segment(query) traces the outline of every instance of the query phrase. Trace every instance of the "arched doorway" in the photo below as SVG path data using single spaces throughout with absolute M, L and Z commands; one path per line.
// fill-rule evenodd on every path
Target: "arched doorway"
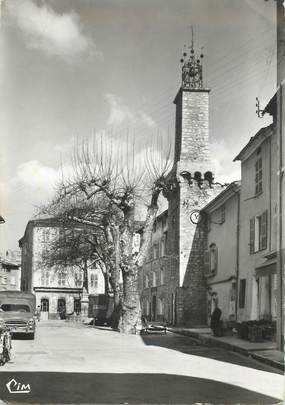
M 57 311 L 60 315 L 61 319 L 65 319 L 62 315 L 66 316 L 66 303 L 65 298 L 59 298 L 58 300 Z
M 79 298 L 75 298 L 74 301 L 74 311 L 77 315 L 81 313 L 81 300 Z
M 42 298 L 41 301 L 41 320 L 48 320 L 49 306 L 49 299 L 47 298 Z

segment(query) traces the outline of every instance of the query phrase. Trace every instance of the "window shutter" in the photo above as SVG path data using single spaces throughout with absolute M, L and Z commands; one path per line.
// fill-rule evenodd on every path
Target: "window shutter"
M 208 250 L 207 249 L 204 253 L 204 274 L 205 276 L 209 276 L 210 274 L 210 251 Z
M 215 253 L 215 259 L 214 268 L 214 272 L 215 276 L 217 274 L 218 266 L 218 249 L 216 246 Z
M 253 254 L 254 252 L 255 233 L 255 218 L 251 218 L 253 219 L 250 219 L 250 240 L 249 244 L 250 248 L 250 254 Z
M 267 209 L 266 211 L 262 213 L 261 217 L 260 234 L 260 238 L 259 242 L 260 250 L 263 250 L 267 248 Z

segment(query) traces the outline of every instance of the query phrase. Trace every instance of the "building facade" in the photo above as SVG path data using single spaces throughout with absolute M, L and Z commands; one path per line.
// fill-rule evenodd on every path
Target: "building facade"
M 208 147 L 209 129 L 208 121 L 209 99 L 209 89 L 204 89 L 202 80 L 193 82 L 186 76 L 198 64 L 192 47 L 189 59 L 182 59 L 182 85 L 175 99 L 176 111 L 176 123 L 174 164 L 168 176 L 168 190 L 163 194 L 168 202 L 168 209 L 157 217 L 153 231 L 151 251 L 140 273 L 140 286 L 142 309 L 142 314 L 151 320 L 192 327 L 210 324 L 210 315 L 217 302 L 222 311 L 222 318 L 225 322 L 257 320 L 278 321 L 283 303 L 282 286 L 277 270 L 278 256 L 278 233 L 280 229 L 280 220 L 278 220 L 278 178 L 280 174 L 276 169 L 276 156 L 278 156 L 277 93 L 263 110 L 263 114 L 270 114 L 273 120 L 272 124 L 259 130 L 249 141 L 234 160 L 241 162 L 241 180 L 227 185 L 220 185 L 214 181 Z
M 19 263 L 6 259 L 4 259 L 0 258 L 0 291 L 11 290 L 20 290 L 21 270 L 21 266 Z
M 21 255 L 19 250 L 7 250 L 4 256 L 0 256 L 0 291 L 7 290 L 20 290 L 21 270 Z
M 268 104 L 264 111 L 272 115 L 273 123 L 257 132 L 242 150 L 235 159 L 241 162 L 241 174 L 242 178 L 241 187 L 240 239 L 239 282 L 239 292 L 238 319 L 242 321 L 260 319 L 277 320 L 278 291 L 277 276 L 277 227 L 278 223 L 277 210 L 277 175 L 276 170 L 277 142 L 276 119 L 276 94 Z
M 36 295 L 36 304 L 41 306 L 42 314 L 43 319 L 57 319 L 63 308 L 68 313 L 80 313 L 83 294 L 83 275 L 82 271 L 79 267 L 61 266 L 56 266 L 48 267 L 43 264 L 43 255 L 60 230 L 59 225 L 53 219 L 43 219 L 39 220 L 33 220 L 28 222 L 23 238 L 18 242 L 22 251 L 22 267 L 21 290 L 31 292 Z M 88 269 L 88 293 L 93 294 L 100 294 L 105 292 L 104 278 L 100 269 L 96 267 Z
M 212 201 L 202 209 L 201 215 L 204 219 L 206 247 L 204 254 L 204 260 L 203 267 L 199 270 L 204 273 L 207 291 L 207 324 L 210 325 L 210 316 L 217 303 L 222 312 L 222 319 L 226 322 L 237 321 L 237 286 L 239 275 L 240 224 L 240 181 L 232 183 Z
M 234 182 L 202 209 L 201 214 L 205 221 L 205 230 L 206 246 L 204 262 L 201 270 L 204 274 L 207 286 L 208 312 L 208 325 L 210 315 L 216 302 L 222 311 L 222 318 L 225 322 L 236 321 L 240 322 L 254 320 L 271 321 L 273 325 L 278 319 L 278 308 L 281 304 L 280 299 L 281 286 L 278 282 L 277 273 L 277 232 L 278 226 L 277 203 L 277 176 L 275 159 L 277 155 L 276 106 L 276 94 L 270 101 L 263 112 L 272 115 L 273 123 L 257 132 L 244 147 L 234 161 L 241 161 L 241 182 Z
M 152 245 L 145 263 L 139 274 L 139 288 L 141 292 L 141 298 L 142 314 L 149 319 L 153 320 L 162 321 L 166 320 L 170 323 L 173 323 L 175 318 L 175 292 L 178 282 L 177 272 L 171 271 L 176 268 L 171 262 L 167 251 L 168 241 L 168 211 L 166 210 L 156 218 L 152 235 Z

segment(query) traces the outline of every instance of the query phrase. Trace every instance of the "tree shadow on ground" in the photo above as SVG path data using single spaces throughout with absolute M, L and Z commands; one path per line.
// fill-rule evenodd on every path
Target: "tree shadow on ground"
M 78 404 L 82 403 L 95 404 L 188 404 L 202 403 L 215 404 L 273 404 L 279 402 L 276 398 L 269 397 L 240 387 L 216 381 L 206 379 L 169 374 L 129 373 L 120 374 L 104 373 L 87 373 L 23 372 L 1 372 L 0 387 L 0 395 L 1 399 L 10 403 L 12 394 L 8 391 L 6 384 L 14 380 L 16 384 L 12 386 L 14 391 L 25 382 L 26 393 L 21 393 L 20 398 L 13 396 L 13 403 L 26 404 Z
M 203 345 L 197 340 L 191 337 L 176 334 L 168 331 L 166 335 L 158 332 L 146 333 L 141 334 L 141 338 L 145 345 L 162 347 L 168 349 L 178 351 L 185 354 L 194 355 L 212 359 L 259 370 L 277 373 L 278 374 L 283 374 L 282 370 L 279 370 L 267 365 L 258 362 L 250 357 L 247 357 L 236 352 L 226 350 L 226 349 L 210 346 Z

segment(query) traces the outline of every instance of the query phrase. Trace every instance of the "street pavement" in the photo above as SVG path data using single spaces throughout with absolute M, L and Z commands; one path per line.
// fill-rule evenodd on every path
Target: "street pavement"
M 160 334 L 142 335 L 142 338 L 145 344 L 150 345 L 159 346 L 179 351 L 181 352 L 214 359 L 234 364 L 256 369 L 266 371 L 277 373 L 283 375 L 283 371 L 279 369 L 258 361 L 255 361 L 251 356 L 247 357 L 236 352 L 221 347 L 205 345 L 202 345 L 199 340 L 188 336 L 172 333 L 168 333 L 166 337 Z
M 193 404 L 198 403 L 219 404 L 236 403 L 251 404 L 267 404 L 280 403 L 284 396 L 283 389 L 284 377 L 265 365 L 259 365 L 256 361 L 219 349 L 203 348 L 194 340 L 184 336 L 179 336 L 169 332 L 165 335 L 123 335 L 106 328 L 87 327 L 80 324 L 69 323 L 62 321 L 40 322 L 38 326 L 35 341 L 20 339 L 13 339 L 12 361 L 0 369 L 0 398 L 7 403 L 61 404 L 66 403 L 92 403 L 140 404 L 144 403 Z M 6 384 L 13 379 L 11 394 L 8 390 Z M 29 392 L 21 393 L 22 387 Z

